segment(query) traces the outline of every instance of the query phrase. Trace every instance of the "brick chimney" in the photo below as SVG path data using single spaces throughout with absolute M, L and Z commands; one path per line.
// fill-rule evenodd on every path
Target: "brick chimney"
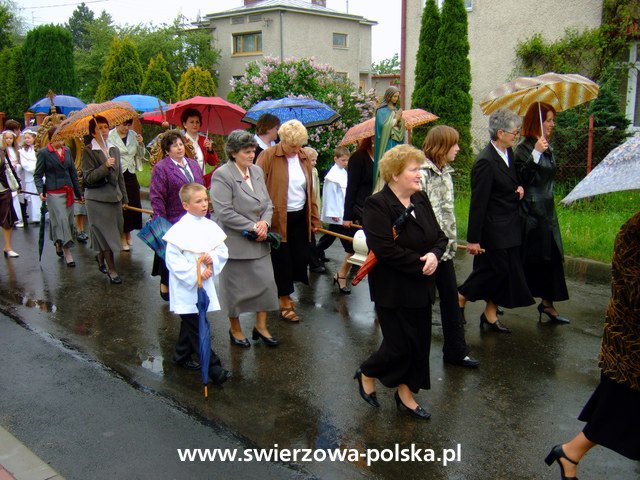
M 311 0 L 311 3 L 314 5 L 316 5 L 327 8 L 326 7 L 326 0 Z
M 262 0 L 244 0 L 244 6 L 249 6 L 253 4 L 257 3 Z

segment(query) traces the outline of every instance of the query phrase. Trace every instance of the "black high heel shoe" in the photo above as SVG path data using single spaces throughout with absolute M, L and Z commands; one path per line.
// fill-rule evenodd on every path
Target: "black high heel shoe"
M 550 467 L 553 462 L 557 462 L 560 467 L 561 473 L 561 480 L 578 480 L 577 477 L 569 477 L 565 476 L 564 468 L 560 460 L 562 458 L 575 465 L 578 465 L 579 462 L 576 462 L 567 457 L 563 450 L 562 445 L 557 445 L 552 448 L 550 452 L 545 459 L 545 463 Z
M 339 280 L 346 280 L 346 277 L 340 277 L 338 273 L 335 273 L 337 274 L 333 277 L 333 281 L 334 285 L 337 285 L 339 290 L 341 294 L 349 295 L 352 291 L 346 286 L 344 287 L 340 286 L 340 284 Z
M 431 417 L 431 413 L 430 413 L 425 410 L 419 405 L 414 409 L 407 407 L 402 401 L 399 396 L 398 391 L 395 391 L 394 397 L 398 411 L 405 411 L 414 416 L 423 420 L 427 420 Z
M 252 339 L 255 341 L 259 340 L 259 339 L 263 341 L 264 344 L 270 347 L 275 347 L 279 345 L 279 344 L 278 340 L 272 337 L 267 337 L 263 335 L 254 327 L 252 334 Z
M 362 380 L 362 372 L 360 368 L 358 368 L 355 373 L 353 378 L 358 381 L 359 391 L 360 396 L 369 404 L 374 407 L 381 407 L 377 399 L 377 396 L 375 391 L 368 394 L 364 391 Z
M 490 330 L 501 333 L 511 333 L 511 330 L 502 324 L 498 319 L 493 323 L 489 322 L 486 316 L 483 311 L 480 317 L 480 328 L 482 329 L 484 325 L 487 325 Z
M 539 313 L 539 322 L 541 322 L 541 318 L 543 313 L 549 318 L 550 322 L 558 324 L 569 324 L 571 323 L 569 319 L 565 317 L 558 315 L 553 315 L 545 310 L 553 308 L 552 306 L 545 306 L 543 302 L 538 305 L 537 309 Z
M 231 330 L 229 330 L 230 343 L 233 345 L 238 346 L 244 348 L 250 348 L 251 344 L 247 338 L 245 338 L 241 340 L 238 339 L 233 335 Z
M 99 271 L 104 274 L 107 274 L 108 270 L 106 265 L 104 264 L 104 260 L 101 262 L 97 253 L 94 258 L 98 264 Z
M 64 255 L 62 244 L 60 241 L 56 241 L 55 243 L 55 247 L 56 253 L 58 257 L 62 258 Z
M 122 284 L 122 281 L 121 277 L 117 274 L 113 275 L 113 276 L 108 272 L 107 271 L 107 275 L 109 279 L 111 284 Z

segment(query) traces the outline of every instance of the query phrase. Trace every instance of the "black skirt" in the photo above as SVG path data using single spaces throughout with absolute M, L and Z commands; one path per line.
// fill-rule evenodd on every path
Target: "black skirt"
M 15 211 L 13 207 L 13 203 L 12 192 L 9 190 L 0 193 L 0 227 L 7 229 L 13 229 L 14 223 L 18 221 L 18 218 Z
M 519 247 L 514 247 L 507 249 L 501 249 L 489 250 L 474 257 L 472 272 L 464 283 L 459 289 L 460 293 L 469 301 L 485 300 L 507 308 L 514 308 L 532 305 L 534 301 L 530 293 L 525 277 L 520 256 Z
M 587 422 L 583 430 L 586 437 L 591 441 L 614 451 L 632 460 L 640 460 L 640 391 L 633 390 L 626 386 L 613 381 L 602 373 L 600 383 L 583 409 L 579 416 L 579 420 Z
M 141 208 L 140 186 L 136 175 L 127 171 L 123 173 L 123 176 L 128 199 L 128 205 L 137 208 Z M 128 233 L 134 230 L 140 230 L 142 227 L 142 213 L 129 210 L 124 210 L 123 215 L 124 223 L 123 232 Z
M 523 260 L 523 266 L 526 280 L 532 296 L 551 301 L 561 301 L 568 300 L 569 296 L 565 279 L 563 260 L 560 254 L 558 247 L 554 241 L 550 247 L 552 257 L 548 260 L 533 259 L 529 261 L 525 258 Z
M 402 384 L 407 385 L 412 392 L 416 393 L 421 389 L 430 389 L 429 361 L 431 338 L 431 328 L 432 322 L 430 306 L 422 308 L 407 308 L 403 307 L 389 308 L 376 306 L 376 312 L 383 336 L 382 344 L 377 351 L 361 364 L 362 372 L 367 376 L 378 379 L 383 385 L 389 388 L 395 388 Z

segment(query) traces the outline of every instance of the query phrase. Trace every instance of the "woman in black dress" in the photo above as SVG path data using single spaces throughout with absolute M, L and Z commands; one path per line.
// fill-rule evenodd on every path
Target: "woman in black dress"
M 612 294 L 606 314 L 600 357 L 601 378 L 599 384 L 578 418 L 586 423 L 584 430 L 567 443 L 553 447 L 545 461 L 550 466 L 555 460 L 560 466 L 562 478 L 569 480 L 576 478 L 577 464 L 590 449 L 597 445 L 601 445 L 633 460 L 640 460 L 640 381 L 640 293 L 640 211 L 624 224 L 616 238 L 612 263 Z
M 363 362 L 356 372 L 361 397 L 372 406 L 379 407 L 375 392 L 375 378 L 387 387 L 397 389 L 394 397 L 398 409 L 425 420 L 431 416 L 413 398 L 420 389 L 430 389 L 429 360 L 431 336 L 431 308 L 435 298 L 435 285 L 434 274 L 447 244 L 447 238 L 439 226 L 426 194 L 420 191 L 420 167 L 425 158 L 421 151 L 409 145 L 399 145 L 386 152 L 379 163 L 380 176 L 386 183 L 382 190 L 367 199 L 364 207 L 363 222 L 368 244 L 378 261 L 369 273 L 370 292 L 384 338 L 379 349 Z M 398 235 L 394 240 L 394 229 Z
M 544 313 L 553 323 L 564 324 L 570 323 L 568 319 L 559 315 L 554 306 L 554 301 L 563 301 L 569 298 L 563 269 L 563 247 L 554 199 L 554 182 L 557 166 L 549 141 L 555 125 L 555 110 L 548 104 L 535 102 L 528 110 L 525 116 L 522 129 L 523 138 L 514 151 L 519 182 L 524 187 L 525 193 L 521 203 L 523 222 L 522 258 L 526 281 L 533 297 L 541 297 L 541 302 L 538 306 L 539 321 Z

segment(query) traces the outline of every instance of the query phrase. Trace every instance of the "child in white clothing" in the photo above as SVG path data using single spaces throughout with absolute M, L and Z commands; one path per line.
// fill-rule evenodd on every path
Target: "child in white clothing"
M 188 212 L 179 221 L 170 228 L 163 238 L 167 243 L 165 259 L 170 275 L 170 309 L 181 316 L 181 327 L 173 358 L 174 363 L 191 370 L 199 370 L 200 364 L 192 359 L 192 355 L 199 352 L 199 337 L 197 299 L 197 261 L 202 260 L 201 271 L 202 285 L 210 300 L 208 311 L 215 311 L 220 309 L 213 278 L 220 273 L 227 261 L 228 251 L 224 242 L 226 235 L 217 224 L 206 217 L 209 202 L 206 188 L 202 184 L 190 183 L 181 188 L 179 193 L 183 208 Z M 222 367 L 219 357 L 211 350 L 209 366 L 209 377 L 214 384 L 223 384 L 232 374 Z

